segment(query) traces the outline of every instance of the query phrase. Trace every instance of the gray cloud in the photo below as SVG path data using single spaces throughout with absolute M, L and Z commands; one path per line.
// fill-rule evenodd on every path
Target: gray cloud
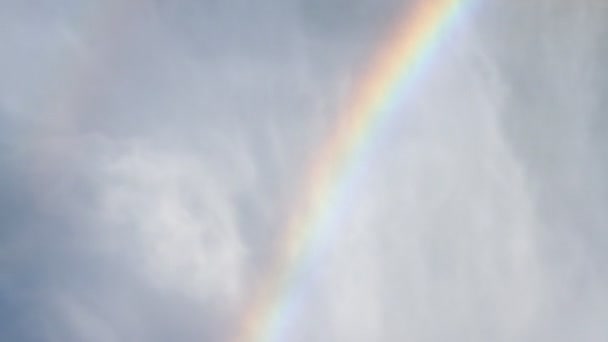
M 307 170 L 377 47 L 399 17 L 401 1 L 180 1 L 1 2 L 0 111 L 0 339 L 30 341 L 226 341 L 240 328 L 242 315 L 271 266 L 286 223 L 302 193 Z M 487 340 L 599 341 L 608 338 L 604 325 L 608 312 L 605 242 L 608 198 L 605 99 L 606 7 L 595 1 L 546 1 L 530 3 L 503 1 L 482 4 L 467 13 L 447 36 L 416 84 L 372 140 L 335 216 L 329 233 L 319 235 L 309 269 L 292 290 L 293 308 L 284 318 L 278 341 Z

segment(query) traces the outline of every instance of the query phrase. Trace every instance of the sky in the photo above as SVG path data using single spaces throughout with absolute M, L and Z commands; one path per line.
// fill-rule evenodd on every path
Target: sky
M 306 189 L 308 172 L 363 78 L 373 58 L 414 0 L 131 0 L 0 0 L 0 340 L 6 341 L 231 341 L 243 328 L 246 314 L 280 253 L 286 225 Z M 292 304 L 258 341 L 608 341 L 608 126 L 607 108 L 608 6 L 594 0 L 466 0 L 457 22 L 446 32 L 386 126 L 365 140 L 369 152 L 357 162 L 363 172 L 347 186 L 346 201 L 332 208 L 335 220 L 326 228 L 332 237 L 326 245 L 311 243 L 316 259 L 290 291 L 275 294 L 273 308 Z

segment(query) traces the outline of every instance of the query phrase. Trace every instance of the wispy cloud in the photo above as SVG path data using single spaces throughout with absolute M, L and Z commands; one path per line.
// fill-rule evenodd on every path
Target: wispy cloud
M 0 315 L 0 339 L 34 341 L 225 341 L 243 324 L 239 320 L 276 255 L 284 227 L 303 191 L 303 177 L 379 43 L 398 16 L 399 1 L 234 1 L 136 1 L 125 7 L 120 1 L 0 3 L 2 53 L 0 57 Z M 523 5 L 503 0 L 478 6 L 445 41 L 407 102 L 375 139 L 361 176 L 352 184 L 348 208 L 342 208 L 335 229 L 337 236 L 308 280 L 297 290 L 297 302 L 285 323 L 282 338 L 289 341 L 492 340 L 598 341 L 608 338 L 604 325 L 608 312 L 605 244 L 608 197 L 605 103 L 605 8 L 596 1 L 543 1 Z

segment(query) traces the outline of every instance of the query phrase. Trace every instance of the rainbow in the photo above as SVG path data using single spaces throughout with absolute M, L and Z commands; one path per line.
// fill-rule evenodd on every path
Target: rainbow
M 247 307 L 238 327 L 235 342 L 264 341 L 278 341 L 285 327 L 298 296 L 298 284 L 305 281 L 305 276 L 320 258 L 322 250 L 328 246 L 338 227 L 336 213 L 344 208 L 354 178 L 361 166 L 363 157 L 380 125 L 398 111 L 394 110 L 399 106 L 428 61 L 446 31 L 460 15 L 471 0 L 419 0 L 412 6 L 408 6 L 406 14 L 391 33 L 365 76 L 361 80 L 347 108 L 339 117 L 334 131 L 311 164 L 311 168 L 306 178 L 302 194 L 286 225 L 274 262 L 260 287 Z

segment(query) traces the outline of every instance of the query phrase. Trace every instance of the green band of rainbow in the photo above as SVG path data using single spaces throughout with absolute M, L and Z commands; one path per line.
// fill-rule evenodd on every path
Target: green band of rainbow
M 280 338 L 281 328 L 289 317 L 289 311 L 294 298 L 297 286 L 319 252 L 319 245 L 325 243 L 327 234 L 334 234 L 338 227 L 332 214 L 345 198 L 345 193 L 351 183 L 352 175 L 361 163 L 362 151 L 376 133 L 379 125 L 391 115 L 396 115 L 395 107 L 402 103 L 404 97 L 445 31 L 459 15 L 470 0 L 418 0 L 414 6 L 409 6 L 405 16 L 391 33 L 387 42 L 381 50 L 366 76 L 362 78 L 349 106 L 341 115 L 335 130 L 312 164 L 303 193 L 288 222 L 277 254 L 268 276 L 261 288 L 247 308 L 236 337 L 235 342 L 262 341 L 275 341 Z

